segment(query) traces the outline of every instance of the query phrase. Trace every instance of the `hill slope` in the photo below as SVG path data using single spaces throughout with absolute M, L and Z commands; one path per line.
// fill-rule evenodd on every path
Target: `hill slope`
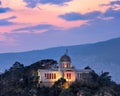
M 93 44 L 89 44 L 81 45 L 71 46 L 61 47 L 51 48 L 43 50 L 38 50 L 25 52 L 13 53 L 4 53 L 0 54 L 0 71 L 2 71 L 9 68 L 15 61 L 18 61 L 24 64 L 25 65 L 29 65 L 33 63 L 42 59 L 53 59 L 58 60 L 59 63 L 59 59 L 65 52 L 66 48 L 69 49 L 69 54 L 72 60 L 74 66 L 77 68 L 81 69 L 85 67 L 85 66 L 89 66 L 96 70 L 98 72 L 105 71 L 109 71 L 113 77 L 114 80 L 119 82 L 120 80 L 120 60 L 120 38 L 115 38 L 117 39 L 112 39 L 107 41 L 95 43 Z

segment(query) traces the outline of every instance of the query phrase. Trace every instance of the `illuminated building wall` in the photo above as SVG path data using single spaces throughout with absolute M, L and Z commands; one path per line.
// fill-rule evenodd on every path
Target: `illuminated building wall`
M 89 77 L 89 73 L 93 70 L 89 69 L 77 70 L 72 67 L 72 65 L 71 58 L 66 54 L 64 55 L 60 58 L 59 64 L 59 68 L 56 70 L 57 69 L 52 69 L 50 70 L 46 69 L 42 70 L 44 69 L 39 69 L 38 72 L 39 80 L 39 84 L 45 86 L 49 86 L 49 87 L 53 85 L 55 82 L 56 81 L 61 78 L 67 79 L 65 80 L 69 83 L 75 82 L 73 81 L 78 80 L 84 79 Z
M 62 76 L 61 72 L 60 71 L 48 70 L 38 70 L 39 82 L 54 82 L 61 78 Z
M 76 79 L 76 72 L 73 70 L 66 70 L 64 73 L 64 79 L 66 79 L 66 81 L 70 82 L 74 82 Z

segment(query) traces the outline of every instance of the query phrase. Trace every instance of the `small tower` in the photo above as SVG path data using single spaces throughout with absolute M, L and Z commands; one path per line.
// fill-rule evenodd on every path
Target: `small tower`
M 60 58 L 59 65 L 60 70 L 72 69 L 70 68 L 72 68 L 72 64 L 71 59 L 68 55 L 68 50 L 66 48 L 66 53 Z

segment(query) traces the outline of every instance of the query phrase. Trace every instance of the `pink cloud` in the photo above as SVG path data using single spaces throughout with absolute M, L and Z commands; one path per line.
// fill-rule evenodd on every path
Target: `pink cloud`
M 53 25 L 57 27 L 66 29 L 74 27 L 77 27 L 88 23 L 89 21 L 84 20 L 72 21 L 66 21 L 58 17 L 59 15 L 64 14 L 70 12 L 77 12 L 83 14 L 90 12 L 96 11 L 96 10 L 104 13 L 110 6 L 99 6 L 102 4 L 108 4 L 112 1 L 116 1 L 114 0 L 100 0 L 102 1 L 97 0 L 93 0 L 92 2 L 89 0 L 72 0 L 72 1 L 67 3 L 63 6 L 47 4 L 37 4 L 39 5 L 35 7 L 37 8 L 28 8 L 26 7 L 26 3 L 22 0 L 5 0 L 2 2 L 2 6 L 5 7 L 9 7 L 14 10 L 11 12 L 5 13 L 0 15 L 0 19 L 6 18 L 12 16 L 16 16 L 17 18 L 9 20 L 12 22 L 17 23 L 19 24 L 17 25 L 12 25 L 8 27 L 7 26 L 1 27 L 0 25 L 0 31 L 1 29 L 3 34 L 5 32 L 9 33 L 13 31 L 12 30 L 19 28 L 30 26 L 32 26 L 40 24 L 48 24 Z M 41 32 L 41 33 L 46 31 L 40 31 L 39 30 L 39 34 Z M 23 31 L 26 32 L 28 31 Z
M 83 24 L 86 24 L 87 22 L 88 21 L 84 21 L 80 20 L 82 21 L 77 21 L 69 22 L 64 20 L 60 18 L 59 17 L 60 13 L 58 12 L 50 11 L 46 11 L 37 9 L 33 10 L 35 9 L 31 10 L 27 10 L 19 11 L 18 13 L 18 11 L 14 13 L 13 14 L 17 16 L 17 18 L 13 20 L 11 20 L 12 22 L 21 23 L 21 24 L 30 26 L 40 24 L 49 24 L 53 25 L 57 27 L 62 27 L 66 29 L 67 28 L 75 27 L 79 26 Z
M 0 30 L 3 30 L 1 31 L 0 32 L 1 33 L 3 34 L 4 33 L 12 33 L 12 32 L 14 29 L 23 27 L 23 25 L 12 25 L 10 26 L 0 26 Z
M 19 44 L 20 42 L 17 37 L 13 37 L 16 36 L 18 36 L 25 33 L 26 34 L 38 34 L 43 33 L 47 31 L 49 31 L 49 29 L 32 30 L 35 32 L 30 32 L 30 30 L 15 31 L 13 30 L 27 27 L 34 26 L 42 24 L 48 24 L 54 26 L 55 26 L 54 29 L 59 30 L 59 29 L 64 31 L 65 32 L 64 30 L 72 28 L 81 26 L 86 24 L 90 24 L 88 20 L 81 20 L 71 21 L 67 21 L 59 17 L 61 15 L 65 15 L 63 14 L 74 12 L 83 15 L 87 13 L 92 12 L 98 11 L 102 13 L 105 13 L 109 8 L 113 8 L 115 10 L 119 10 L 120 8 L 120 6 L 118 5 L 111 6 L 109 5 L 111 1 L 118 1 L 116 0 L 71 0 L 71 2 L 68 2 L 63 6 L 52 4 L 36 4 L 38 5 L 34 8 L 30 8 L 26 7 L 26 2 L 25 4 L 24 0 L 2 0 L 2 4 L 1 7 L 7 7 L 11 9 L 12 9 L 12 11 L 5 13 L 1 13 L 0 16 L 0 20 L 13 16 L 17 17 L 16 18 L 8 20 L 9 21 L 14 23 L 14 25 L 4 26 L 0 26 L 0 43 L 5 46 L 18 46 L 18 42 Z M 101 16 L 97 18 L 99 19 L 106 20 L 110 20 L 114 18 L 112 17 L 104 17 Z M 107 4 L 109 6 L 99 6 L 103 4 Z

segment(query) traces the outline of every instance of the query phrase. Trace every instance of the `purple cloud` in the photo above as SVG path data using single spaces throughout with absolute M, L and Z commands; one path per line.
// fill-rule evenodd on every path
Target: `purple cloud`
M 5 13 L 9 11 L 11 11 L 11 9 L 7 7 L 8 8 L 4 8 L 0 7 L 0 13 Z
M 109 4 L 112 5 L 116 4 L 120 5 L 120 1 L 113 1 Z
M 86 20 L 93 19 L 102 14 L 100 13 L 102 12 L 94 11 L 96 12 L 91 12 L 83 15 L 83 14 L 73 12 L 71 13 L 67 13 L 63 15 L 60 15 L 59 17 L 64 19 L 68 21 L 72 21 L 81 20 Z
M 9 20 L 17 18 L 15 17 L 17 16 L 13 16 L 8 18 L 2 19 L 0 19 L 0 26 L 8 26 L 10 25 L 17 24 L 9 21 Z
M 27 7 L 29 7 L 34 8 L 38 3 L 45 4 L 53 4 L 62 5 L 66 2 L 72 1 L 70 0 L 23 0 L 27 3 Z
M 116 19 L 120 19 L 120 10 L 114 10 L 110 8 L 111 9 L 108 9 L 104 15 L 106 17 L 114 17 Z
M 0 0 L 0 5 L 2 5 L 2 2 Z
M 14 31 L 25 31 L 26 30 L 32 32 L 30 31 L 38 30 L 42 30 L 47 29 L 54 28 L 54 26 L 47 24 L 39 24 L 41 25 L 32 26 L 21 28 L 13 30 Z
M 102 4 L 99 6 L 113 6 L 117 4 L 118 5 L 120 5 L 120 1 L 113 1 L 108 4 Z

